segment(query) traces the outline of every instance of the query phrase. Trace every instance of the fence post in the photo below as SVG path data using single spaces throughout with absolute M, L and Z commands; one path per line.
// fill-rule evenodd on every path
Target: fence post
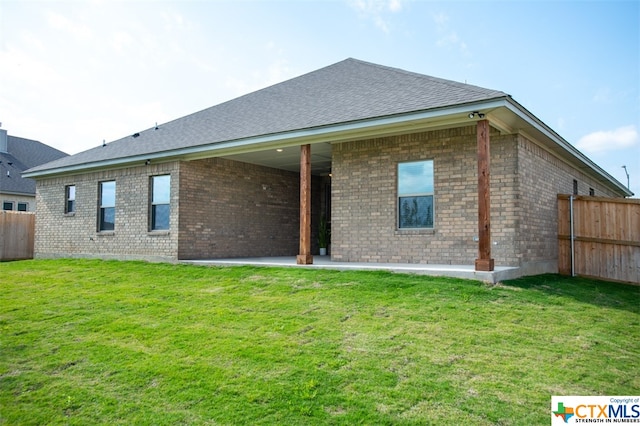
M 575 238 L 574 227 L 574 206 L 573 202 L 575 197 L 571 194 L 569 198 L 570 208 L 570 252 L 571 272 L 571 276 L 574 277 L 576 276 L 575 271 L 575 251 L 574 242 Z

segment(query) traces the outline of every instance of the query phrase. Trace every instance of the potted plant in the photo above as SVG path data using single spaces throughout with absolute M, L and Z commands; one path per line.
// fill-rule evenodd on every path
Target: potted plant
M 318 231 L 318 240 L 320 255 L 324 257 L 327 253 L 327 249 L 330 242 L 330 230 L 325 216 L 322 216 L 319 224 Z

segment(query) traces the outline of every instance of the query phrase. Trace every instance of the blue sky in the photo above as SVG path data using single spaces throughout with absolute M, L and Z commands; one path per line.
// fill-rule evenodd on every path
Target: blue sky
M 176 118 L 350 57 L 504 91 L 626 186 L 625 164 L 631 177 L 631 190 L 640 198 L 640 1 L 474 1 L 362 0 L 306 1 L 22 1 L 4 0 L 0 3 L 0 121 L 9 134 L 36 139 L 72 154 Z

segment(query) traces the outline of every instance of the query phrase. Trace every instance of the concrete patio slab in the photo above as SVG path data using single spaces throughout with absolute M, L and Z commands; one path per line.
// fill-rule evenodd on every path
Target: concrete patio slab
M 476 271 L 472 265 L 411 264 L 389 263 L 342 262 L 332 261 L 329 256 L 314 256 L 312 265 L 297 265 L 295 256 L 287 256 L 285 257 L 260 257 L 190 260 L 183 260 L 182 263 L 207 266 L 237 266 L 241 265 L 287 267 L 294 267 L 314 269 L 353 270 L 382 270 L 401 273 L 451 277 L 484 281 L 493 284 L 505 280 L 521 277 L 520 268 L 516 267 L 495 267 L 495 271 L 489 272 Z

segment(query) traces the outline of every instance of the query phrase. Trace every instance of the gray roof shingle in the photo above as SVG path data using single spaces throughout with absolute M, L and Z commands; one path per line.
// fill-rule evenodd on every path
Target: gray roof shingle
M 38 141 L 7 135 L 7 152 L 0 152 L 0 191 L 4 193 L 16 193 L 28 195 L 35 195 L 36 186 L 35 180 L 21 177 L 21 173 L 28 169 L 68 156 L 69 155 L 52 147 Z
M 141 132 L 138 137 L 128 136 L 110 143 L 105 147 L 98 147 L 31 169 L 30 172 L 40 171 L 168 151 L 248 138 L 396 115 L 493 99 L 508 97 L 507 93 L 419 74 L 349 58 L 337 63 L 186 116 Z

